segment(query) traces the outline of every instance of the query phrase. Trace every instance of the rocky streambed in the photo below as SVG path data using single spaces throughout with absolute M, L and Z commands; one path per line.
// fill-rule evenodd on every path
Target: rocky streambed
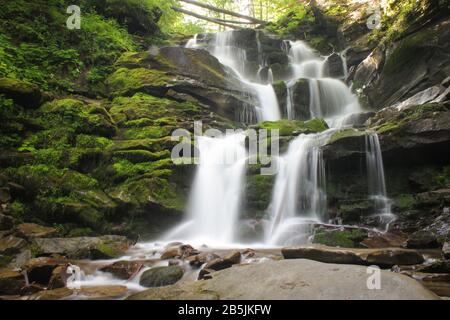
M 316 244 L 284 248 L 270 248 L 258 246 L 214 249 L 203 246 L 194 247 L 188 244 L 178 242 L 166 243 L 139 243 L 134 245 L 124 237 L 114 236 L 106 236 L 98 238 L 35 238 L 35 250 L 41 250 L 40 257 L 28 259 L 20 267 L 1 269 L 0 274 L 0 299 L 37 300 L 76 299 L 271 299 L 435 299 L 450 297 L 450 262 L 448 258 L 448 245 L 442 250 L 421 251 L 401 248 L 340 248 Z M 374 266 L 380 267 L 380 288 L 376 290 L 367 285 L 372 273 L 367 271 L 370 265 L 373 271 Z

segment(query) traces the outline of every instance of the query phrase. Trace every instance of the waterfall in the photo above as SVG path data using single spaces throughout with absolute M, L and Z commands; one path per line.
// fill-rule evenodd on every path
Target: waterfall
M 246 71 L 247 58 L 245 50 L 236 46 L 233 32 L 231 31 L 217 33 L 215 36 L 215 42 L 211 52 L 223 65 L 229 67 L 242 84 L 242 89 L 256 96 L 259 105 L 261 117 L 258 121 L 275 121 L 281 118 L 278 102 L 274 89 L 271 83 L 265 85 L 256 83 L 250 81 L 251 76 Z M 259 42 L 258 31 L 256 34 L 258 44 Z M 258 55 L 262 55 L 260 51 Z M 261 64 L 260 68 L 264 67 Z M 259 44 L 259 51 L 261 50 Z
M 195 35 L 192 39 L 188 40 L 188 41 L 185 46 L 187 48 L 196 48 L 198 47 L 197 40 L 198 38 L 198 34 L 195 34 Z
M 391 202 L 387 195 L 383 162 L 381 149 L 377 133 L 373 132 L 366 133 L 366 162 L 368 182 L 368 189 L 370 198 L 373 199 L 375 207 L 375 211 L 374 215 L 379 218 L 380 224 L 386 231 L 389 227 L 389 224 L 395 219 L 395 215 L 392 214 L 391 207 Z
M 302 41 L 288 41 L 284 43 L 284 50 L 287 51 L 291 67 L 292 79 L 287 82 L 287 93 L 288 97 L 292 97 L 293 93 L 293 87 L 297 79 L 307 79 L 309 83 L 310 100 L 309 111 L 311 118 L 325 118 L 331 127 L 340 126 L 344 124 L 343 117 L 347 117 L 351 114 L 361 112 L 361 108 L 357 98 L 343 82 L 337 79 L 325 77 L 325 67 L 326 59 L 318 55 Z M 293 99 L 288 98 L 286 107 L 287 113 L 293 115 L 288 119 L 295 119 L 295 115 L 292 112 L 294 105 Z M 343 68 L 346 68 L 345 58 L 341 57 Z
M 279 159 L 280 169 L 277 176 L 272 197 L 272 202 L 270 207 L 272 223 L 266 241 L 272 244 L 286 244 L 286 232 L 289 232 L 291 228 L 298 228 L 298 223 L 302 224 L 314 222 L 317 223 L 325 220 L 326 214 L 326 200 L 325 167 L 320 147 L 324 145 L 335 130 L 329 130 L 319 134 L 301 135 L 292 141 L 286 154 Z M 290 242 L 292 242 L 292 237 L 288 237 Z M 302 235 L 301 239 L 305 240 Z
M 179 239 L 197 243 L 212 243 L 220 245 L 232 243 L 237 225 L 242 189 L 244 183 L 247 154 L 245 146 L 245 134 L 238 133 L 219 138 L 197 137 L 198 148 L 200 153 L 200 161 L 195 178 L 188 208 L 188 220 L 165 236 L 168 239 Z

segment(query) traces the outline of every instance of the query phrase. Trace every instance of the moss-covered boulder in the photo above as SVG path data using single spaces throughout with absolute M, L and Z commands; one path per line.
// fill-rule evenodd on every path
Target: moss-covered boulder
M 266 121 L 258 125 L 251 127 L 257 129 L 267 129 L 270 136 L 270 130 L 279 130 L 280 136 L 295 136 L 300 134 L 304 134 L 317 133 L 322 132 L 328 129 L 327 123 L 322 119 L 313 119 L 308 121 L 292 120 Z
M 184 271 L 182 267 L 176 266 L 171 266 L 167 267 L 156 267 L 146 271 L 142 274 L 139 282 L 141 286 L 148 287 L 158 287 L 170 285 L 175 283 L 183 277 Z
M 68 238 L 39 238 L 34 240 L 34 249 L 36 254 L 47 256 L 53 254 L 63 255 L 72 259 L 109 259 L 116 258 L 124 254 L 131 244 L 125 237 L 117 236 L 103 236 L 101 237 L 90 237 Z
M 142 68 L 129 69 L 125 68 L 118 68 L 107 80 L 107 84 L 111 96 L 115 97 L 120 96 L 130 96 L 138 92 L 142 92 L 152 94 L 159 96 L 163 95 L 171 79 L 165 72 L 152 69 Z
M 4 95 L 8 98 L 12 99 L 18 104 L 26 108 L 36 108 L 40 105 L 42 98 L 42 94 L 38 86 L 27 82 L 14 79 L 10 78 L 0 77 L 0 94 Z

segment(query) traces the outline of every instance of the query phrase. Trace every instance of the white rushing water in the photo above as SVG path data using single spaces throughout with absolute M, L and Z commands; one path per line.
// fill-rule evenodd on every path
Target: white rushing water
M 396 219 L 396 216 L 392 214 L 391 207 L 391 201 L 387 195 L 383 162 L 381 149 L 378 135 L 374 132 L 369 132 L 366 136 L 366 164 L 368 180 L 368 189 L 370 198 L 373 199 L 375 206 L 375 211 L 374 216 L 378 217 L 380 227 L 386 231 L 391 223 Z
M 169 239 L 187 240 L 191 243 L 224 244 L 233 242 L 239 214 L 240 201 L 242 196 L 242 187 L 244 183 L 247 154 L 245 146 L 245 135 L 237 133 L 220 138 L 198 137 L 198 146 L 200 153 L 200 161 L 192 189 L 188 210 L 188 220 L 165 236 Z
M 217 33 L 215 36 L 215 43 L 210 52 L 224 65 L 230 68 L 236 77 L 241 81 L 243 90 L 247 89 L 248 93 L 255 95 L 258 101 L 261 116 L 259 121 L 275 121 L 281 118 L 280 110 L 274 89 L 270 82 L 267 84 L 256 83 L 251 81 L 251 76 L 246 71 L 247 58 L 245 50 L 236 46 L 235 43 L 234 33 L 231 31 Z M 271 76 L 271 70 L 269 70 L 269 79 Z M 273 81 L 273 75 L 271 80 L 268 81 Z M 258 55 L 261 55 L 260 50 Z

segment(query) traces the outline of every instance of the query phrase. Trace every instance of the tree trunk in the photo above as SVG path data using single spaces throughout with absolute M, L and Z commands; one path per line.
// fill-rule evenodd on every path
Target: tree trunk
M 258 19 L 248 16 L 237 13 L 229 10 L 218 8 L 208 4 L 205 4 L 201 2 L 194 0 L 180 0 L 178 1 L 183 2 L 197 6 L 213 11 L 223 13 L 227 15 L 228 15 L 246 20 L 253 22 L 255 24 L 267 24 L 267 22 L 262 20 L 263 19 Z
M 228 20 L 223 20 L 215 18 L 209 17 L 204 16 L 191 11 L 176 7 L 172 7 L 173 10 L 177 12 L 192 16 L 199 19 L 214 23 L 219 25 L 222 26 L 234 29 L 240 29 L 240 27 L 235 25 L 232 25 L 226 22 Z

